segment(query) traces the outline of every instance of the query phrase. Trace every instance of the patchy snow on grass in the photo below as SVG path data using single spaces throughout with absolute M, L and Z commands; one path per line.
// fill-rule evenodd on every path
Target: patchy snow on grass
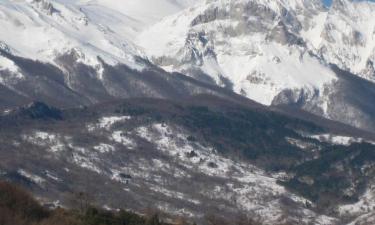
M 280 203 L 281 199 L 286 198 L 298 205 L 302 205 L 309 201 L 296 195 L 290 193 L 282 186 L 277 183 L 277 179 L 267 175 L 261 170 L 244 164 L 233 162 L 232 166 L 235 170 L 225 185 L 218 185 L 213 188 L 201 190 L 201 194 L 211 198 L 224 199 L 239 208 L 245 211 L 254 213 L 260 216 L 270 223 L 273 221 L 277 221 L 282 214 L 283 216 L 283 205 Z M 313 212 L 306 212 L 306 214 L 313 215 Z
M 113 125 L 117 123 L 124 122 L 131 119 L 131 117 L 129 116 L 106 116 L 108 117 L 103 117 L 99 119 L 98 123 L 94 124 L 89 124 L 87 127 L 88 131 L 90 131 L 91 132 L 96 130 L 97 129 L 103 129 L 110 130 L 110 129 Z
M 152 143 L 156 144 L 157 149 L 170 156 L 178 158 L 182 162 L 184 162 L 184 166 L 190 169 L 197 167 L 197 170 L 206 174 L 211 175 L 225 177 L 229 169 L 230 160 L 222 157 L 218 156 L 216 151 L 212 147 L 208 147 L 196 142 L 192 142 L 188 140 L 189 135 L 182 128 L 172 127 L 165 124 L 156 123 L 149 126 L 136 128 L 136 134 L 142 138 Z
M 28 134 L 23 134 L 22 137 L 23 140 L 32 144 L 43 147 L 46 147 L 49 152 L 55 153 L 63 151 L 66 149 L 66 142 L 69 142 L 71 139 L 71 137 L 59 135 L 60 134 L 56 134 L 40 131 L 36 131 L 31 134 L 27 135 Z
M 202 217 L 205 215 L 201 213 L 196 213 L 189 210 L 185 208 L 177 208 L 171 204 L 170 204 L 166 202 L 157 202 L 157 203 L 156 207 L 160 210 L 164 212 L 169 212 L 170 214 L 187 217 L 198 217 L 196 218 Z
M 101 161 L 101 160 L 98 156 L 97 152 L 95 150 L 94 152 L 92 148 L 87 148 L 79 146 L 74 145 L 73 143 L 69 143 L 68 146 L 71 156 L 71 162 L 82 168 L 84 168 L 102 175 L 103 171 L 99 166 Z
M 50 142 L 55 140 L 56 139 L 56 135 L 55 134 L 51 134 L 46 132 L 39 131 L 35 131 L 33 134 L 29 135 L 23 135 L 22 138 L 27 141 L 36 145 L 45 145 Z
M 118 170 L 113 169 L 111 170 L 112 174 L 111 179 L 124 184 L 128 184 L 132 178 L 129 174 L 124 173 Z
M 103 143 L 101 143 L 98 145 L 93 147 L 93 149 L 103 154 L 104 153 L 114 152 L 116 150 L 115 147 L 114 147 L 111 145 Z
M 369 213 L 367 213 L 356 218 L 351 222 L 346 225 L 364 225 L 375 224 L 375 212 L 373 211 Z
M 172 177 L 177 178 L 183 178 L 187 179 L 191 177 L 192 176 L 185 171 L 173 165 L 168 161 L 163 161 L 159 159 L 152 159 L 153 169 L 154 170 L 166 173 L 166 174 L 170 174 Z
M 189 196 L 186 195 L 186 194 L 176 191 L 169 190 L 165 188 L 160 186 L 151 185 L 149 186 L 150 190 L 151 190 L 155 192 L 160 193 L 170 198 L 179 199 L 181 200 L 190 202 L 194 204 L 199 205 L 201 202 L 199 200 L 193 199 Z
M 76 152 L 73 152 L 72 154 L 73 162 L 78 166 L 82 168 L 84 168 L 97 173 L 100 174 L 102 173 L 102 170 L 90 159 L 91 158 L 80 154 Z
M 319 216 L 312 211 L 304 207 L 306 203 L 313 204 L 306 199 L 289 192 L 281 185 L 277 183 L 279 176 L 286 176 L 281 174 L 272 175 L 246 162 L 230 159 L 220 154 L 211 147 L 202 144 L 195 141 L 189 141 L 189 136 L 188 132 L 181 128 L 172 126 L 167 124 L 156 123 L 137 128 L 135 132 L 138 136 L 154 144 L 157 149 L 167 156 L 172 158 L 169 162 L 159 159 L 153 159 L 154 168 L 162 169 L 167 168 L 165 172 L 172 176 L 176 172 L 168 168 L 181 166 L 185 169 L 187 174 L 193 175 L 195 173 L 205 176 L 207 180 L 212 179 L 210 185 L 201 187 L 198 191 L 193 193 L 200 195 L 203 199 L 207 198 L 216 200 L 225 204 L 232 205 L 246 212 L 253 212 L 270 224 L 280 219 L 285 213 L 283 199 L 287 199 L 295 205 L 295 209 L 307 218 L 314 218 L 320 221 L 318 224 L 333 224 L 334 218 L 324 216 Z M 169 197 L 173 194 L 174 198 L 180 199 L 183 196 L 175 193 L 173 188 L 160 182 L 155 182 L 161 185 L 155 187 L 151 184 L 151 188 Z M 155 177 L 149 176 L 144 179 L 150 180 Z M 217 180 L 226 179 L 224 184 Z M 212 186 L 215 182 L 217 182 L 217 186 Z M 184 191 L 179 194 L 187 194 Z M 187 193 L 189 197 L 191 193 Z
M 348 204 L 340 206 L 339 205 L 339 210 L 340 214 L 345 215 L 349 215 L 347 214 L 354 215 L 358 215 L 366 213 L 374 212 L 375 208 L 375 185 L 371 185 L 366 191 L 359 199 L 359 201 L 353 204 Z
M 111 139 L 116 142 L 121 144 L 129 149 L 133 149 L 137 147 L 137 145 L 135 141 L 131 138 L 130 138 L 128 134 L 122 131 L 114 131 L 112 134 Z
M 101 128 L 109 129 L 115 124 L 119 122 L 124 122 L 131 119 L 131 117 L 129 116 L 112 116 L 110 117 L 102 117 L 99 121 L 98 127 L 99 126 Z

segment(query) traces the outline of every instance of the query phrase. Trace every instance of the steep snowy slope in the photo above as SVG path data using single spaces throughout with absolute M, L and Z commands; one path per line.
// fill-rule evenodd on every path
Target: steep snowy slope
M 73 4 L 64 4 L 42 0 L 14 1 L 6 0 L 0 2 L 0 22 L 1 34 L 0 39 L 4 46 L 8 47 L 12 53 L 20 56 L 45 62 L 54 63 L 55 58 L 68 52 L 75 50 L 79 56 L 80 61 L 86 64 L 96 66 L 100 64 L 97 58 L 99 56 L 107 63 L 112 64 L 123 63 L 135 67 L 133 56 L 139 54 L 134 45 L 127 40 L 125 35 L 112 30 L 108 27 L 96 22 L 97 17 L 88 15 L 81 11 L 79 7 Z
M 236 92 L 266 105 L 275 104 L 291 104 L 329 118 L 374 131 L 372 120 L 375 113 L 370 102 L 361 102 L 359 109 L 357 102 L 352 99 L 337 97 L 346 92 L 355 92 L 362 96 L 372 96 L 372 88 L 354 90 L 340 74 L 341 72 L 332 69 L 328 64 L 334 64 L 344 71 L 348 71 L 371 81 L 374 73 L 372 60 L 374 53 L 374 21 L 371 17 L 375 11 L 375 4 L 367 2 L 353 2 L 349 0 L 337 0 L 329 10 L 318 0 L 284 0 L 280 1 L 262 0 L 215 0 L 203 2 L 174 16 L 167 17 L 142 33 L 137 42 L 155 63 L 170 71 L 180 71 L 198 79 L 232 89 Z M 359 83 L 352 86 L 361 86 Z
M 114 0 L 77 0 L 80 4 L 87 5 L 95 5 L 108 8 L 121 13 L 130 17 L 135 20 L 140 22 L 145 25 L 153 24 L 157 22 L 162 18 L 168 15 L 174 14 L 190 6 L 199 1 L 200 0 L 128 0 L 124 1 Z
M 374 16 L 375 10 L 375 3 L 368 1 L 359 1 L 337 0 L 333 4 L 330 10 L 321 35 L 322 41 L 317 47 L 319 54 L 321 54 L 325 61 L 338 65 L 342 69 L 349 71 L 373 82 L 375 82 L 375 69 L 374 65 L 375 59 L 375 20 Z
M 164 96 L 157 90 L 151 91 L 151 86 L 156 87 L 164 81 L 144 81 L 153 76 L 132 77 L 137 80 L 132 83 L 128 80 L 130 74 L 134 75 L 143 70 L 149 68 L 155 68 L 146 61 L 143 52 L 133 42 L 136 35 L 151 23 L 156 22 L 162 17 L 180 10 L 193 4 L 196 0 L 183 0 L 175 1 L 167 0 L 151 1 L 147 0 L 137 1 L 64 0 L 6 0 L 0 2 L 0 83 L 2 95 L 0 105 L 9 105 L 12 101 L 16 105 L 32 99 L 46 101 L 52 104 L 58 102 L 58 105 L 63 106 L 70 102 L 74 105 L 103 101 L 108 99 L 129 96 L 136 96 L 141 93 L 150 93 L 154 91 L 154 96 Z M 139 85 L 139 79 L 143 82 L 143 88 L 133 89 Z M 107 72 L 117 66 L 116 71 Z
M 262 44 L 273 42 L 281 43 L 293 49 L 293 45 L 299 45 L 303 51 L 310 51 L 324 60 L 324 62 L 338 65 L 341 69 L 346 70 L 370 80 L 375 80 L 373 64 L 375 44 L 375 21 L 372 17 L 375 10 L 375 3 L 366 1 L 336 0 L 329 10 L 319 1 L 294 0 L 272 1 L 248 0 L 232 1 L 228 0 L 224 1 L 214 0 L 215 1 L 202 2 L 193 9 L 189 9 L 177 15 L 167 18 L 154 27 L 144 32 L 139 43 L 144 46 L 149 55 L 157 58 L 163 56 L 168 57 L 190 53 L 185 49 L 194 48 L 200 53 L 205 52 L 198 46 L 211 44 L 210 48 L 220 57 L 224 54 L 230 54 L 236 56 L 241 55 L 237 50 L 254 42 L 258 45 L 260 40 Z M 219 51 L 223 44 L 223 38 L 227 38 L 225 44 L 237 41 L 243 43 L 244 46 L 232 46 L 224 52 Z M 192 37 L 197 35 L 208 38 L 206 44 L 199 42 L 194 43 Z M 241 54 L 251 57 L 252 53 L 261 51 L 252 50 Z M 148 38 L 151 33 L 157 35 L 151 39 Z M 216 71 L 216 73 L 222 73 L 227 71 Z M 164 62 L 163 64 L 171 64 L 171 62 Z M 253 37 L 248 37 L 251 33 Z M 185 52 L 181 52 L 184 47 Z M 179 62 L 184 61 L 179 58 Z M 219 67 L 223 63 L 219 62 Z
M 243 0 L 239 1 L 212 1 L 164 20 L 142 34 L 139 43 L 150 56 L 158 63 L 166 68 L 185 72 L 193 76 L 197 76 L 197 70 L 213 79 L 215 83 L 224 86 L 233 85 L 233 90 L 264 104 L 270 105 L 274 97 L 284 89 L 299 89 L 306 88 L 312 97 L 315 91 L 323 90 L 324 84 L 328 84 L 335 79 L 335 75 L 326 66 L 321 64 L 317 58 L 309 54 L 304 45 L 303 40 L 296 34 L 302 30 L 302 22 L 311 23 L 319 10 L 324 10 L 320 1 L 291 1 Z
M 143 54 L 131 41 L 144 24 L 130 17 L 114 7 L 110 1 L 103 5 L 85 1 L 67 0 L 35 0 L 15 1 L 7 0 L 0 3 L 0 109 L 14 106 L 35 100 L 44 101 L 60 107 L 69 107 L 106 101 L 118 98 L 153 96 L 163 98 L 195 93 L 212 92 L 211 88 L 179 75 L 170 76 L 144 59 Z M 170 6 L 178 4 L 170 2 Z

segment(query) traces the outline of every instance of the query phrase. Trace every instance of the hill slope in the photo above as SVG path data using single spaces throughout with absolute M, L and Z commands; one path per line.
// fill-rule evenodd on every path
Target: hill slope
M 151 206 L 170 213 L 194 218 L 198 221 L 202 220 L 205 214 L 219 214 L 231 219 L 242 213 L 258 216 L 264 223 L 287 222 L 294 224 L 304 218 L 309 218 L 305 223 L 324 224 L 340 224 L 366 214 L 372 203 L 367 206 L 362 200 L 373 202 L 372 193 L 374 152 L 373 138 L 365 139 L 358 133 L 356 137 L 332 127 L 292 118 L 255 105 L 242 105 L 221 98 L 206 96 L 198 96 L 189 99 L 174 101 L 151 99 L 132 99 L 97 105 L 89 108 L 66 110 L 56 114 L 56 109 L 32 105 L 28 114 L 28 107 L 8 112 L 0 118 L 2 128 L 0 153 L 3 160 L 0 165 L 2 179 L 7 179 L 24 185 L 49 202 L 59 200 L 61 204 L 67 204 L 66 194 L 82 191 L 96 197 L 98 204 L 114 208 L 130 208 L 138 211 Z M 354 204 L 362 205 L 361 210 L 344 210 Z M 333 186 L 327 179 L 336 181 Z M 62 115 L 56 119 L 55 114 Z

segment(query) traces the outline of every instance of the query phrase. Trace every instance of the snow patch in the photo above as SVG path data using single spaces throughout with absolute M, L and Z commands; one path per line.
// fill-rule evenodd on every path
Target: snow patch
M 24 77 L 22 73 L 19 71 L 21 71 L 19 67 L 11 60 L 5 57 L 0 54 L 0 83 L 5 85 L 10 82 L 18 81 L 24 79 Z M 11 74 L 4 73 L 7 72 Z
M 69 3 L 59 0 L 51 2 L 45 1 L 33 1 L 27 4 L 23 1 L 4 0 L 0 2 L 0 29 L 2 36 L 2 42 L 11 48 L 13 53 L 20 56 L 53 64 L 58 66 L 55 59 L 62 55 L 67 54 L 73 50 L 80 53 L 78 61 L 95 68 L 101 64 L 98 56 L 108 64 L 112 65 L 125 64 L 135 69 L 142 70 L 144 66 L 136 61 L 134 57 L 142 55 L 129 38 L 129 34 L 122 32 L 126 29 L 111 29 L 111 23 L 99 23 L 109 17 L 105 9 L 97 8 L 99 10 L 94 14 L 91 10 L 86 10 L 90 6 L 83 5 L 76 1 L 69 1 Z M 124 21 L 129 21 L 126 16 L 118 12 L 113 11 L 112 15 Z
M 353 137 L 336 135 L 330 134 L 319 134 L 321 135 L 316 135 L 310 136 L 311 138 L 324 142 L 326 142 L 339 145 L 344 145 L 348 146 L 354 143 L 361 143 L 365 141 L 363 138 L 357 138 Z
M 104 117 L 100 118 L 98 123 L 96 124 L 89 124 L 87 128 L 91 132 L 97 129 L 103 129 L 110 130 L 110 129 L 114 124 L 127 121 L 131 119 L 131 117 L 129 116 L 107 116 L 109 117 Z
M 43 178 L 37 175 L 31 173 L 25 170 L 21 169 L 20 168 L 17 172 L 22 176 L 29 179 L 30 180 L 35 183 L 40 185 L 44 183 L 46 180 Z
M 40 131 L 36 131 L 30 135 L 25 134 L 21 135 L 23 140 L 38 146 L 46 147 L 49 152 L 55 153 L 64 151 L 66 149 L 66 145 L 65 143 L 70 141 L 71 137 L 67 136 L 63 136 L 58 134 L 56 134 Z
M 122 131 L 114 131 L 112 134 L 111 139 L 116 142 L 121 144 L 129 149 L 133 149 L 137 147 L 137 145 L 135 141 L 130 137 L 128 136 L 130 135 Z
M 98 174 L 101 174 L 102 172 L 102 170 L 88 157 L 84 155 L 80 154 L 76 152 L 73 152 L 72 154 L 73 162 L 80 167 L 83 168 L 87 169 L 94 172 Z
M 339 206 L 339 210 L 340 214 L 345 215 L 354 215 L 358 216 L 364 214 L 370 213 L 374 211 L 375 209 L 375 186 L 371 185 L 366 191 L 359 199 L 359 201 L 353 204 L 351 204 L 343 205 Z
M 45 174 L 46 176 L 51 179 L 58 182 L 62 181 L 62 179 L 61 179 L 51 172 L 47 170 L 46 169 Z
M 93 149 L 94 149 L 99 152 L 103 154 L 105 153 L 114 152 L 116 150 L 115 147 L 114 147 L 111 145 L 103 143 L 101 143 L 98 145 L 93 147 Z
M 180 192 L 176 191 L 169 190 L 160 186 L 149 186 L 150 190 L 160 193 L 170 198 L 174 198 L 179 199 L 181 200 L 190 202 L 196 205 L 202 204 L 201 203 L 199 200 L 193 199 L 185 194 Z

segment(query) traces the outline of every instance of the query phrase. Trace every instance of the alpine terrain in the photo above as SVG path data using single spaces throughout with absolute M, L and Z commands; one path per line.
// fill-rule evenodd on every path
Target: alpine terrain
M 131 210 L 140 221 L 145 210 L 153 209 L 161 212 L 163 224 L 183 224 L 171 222 L 176 217 L 186 218 L 198 224 L 283 224 L 360 225 L 375 224 L 375 16 L 375 3 L 370 1 L 334 0 L 329 8 L 320 0 L 1 0 L 0 5 L 0 185 L 5 191 L 13 188 L 1 182 L 5 181 L 22 186 L 32 192 L 45 207 L 83 210 L 83 202 L 122 215 L 120 209 Z M 13 207 L 5 204 L 0 193 L 0 211 Z M 0 212 L 0 224 L 9 225 L 4 218 Z M 83 217 L 73 213 L 76 219 Z

